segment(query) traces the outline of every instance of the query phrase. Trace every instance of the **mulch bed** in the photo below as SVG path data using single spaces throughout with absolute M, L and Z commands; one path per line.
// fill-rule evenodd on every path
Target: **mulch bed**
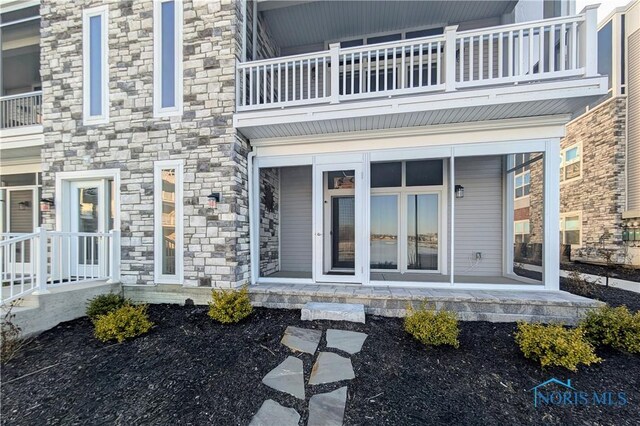
M 251 317 L 238 325 L 222 326 L 211 321 L 202 307 L 166 305 L 150 306 L 150 315 L 157 325 L 149 334 L 121 344 L 103 344 L 94 339 L 90 322 L 85 318 L 62 324 L 38 336 L 24 352 L 2 369 L 2 424 L 212 424 L 247 425 L 264 400 L 271 398 L 298 411 L 305 425 L 308 415 L 307 402 L 312 393 L 329 391 L 348 383 L 348 399 L 344 424 L 597 424 L 634 425 L 640 423 L 640 357 L 612 350 L 598 351 L 603 360 L 602 364 L 580 368 L 578 374 L 560 369 L 543 370 L 522 356 L 513 341 L 514 324 L 461 323 L 460 349 L 446 347 L 427 349 L 403 332 L 401 320 L 368 316 L 366 324 L 338 323 L 326 321 L 302 322 L 297 311 L 257 309 Z M 287 325 L 324 329 L 336 328 L 360 331 L 370 334 L 361 352 L 351 356 L 356 375 L 352 381 L 307 388 L 307 401 L 303 402 L 262 385 L 260 380 L 291 352 L 279 342 Z M 531 388 L 552 377 L 570 379 L 577 390 L 626 392 L 630 404 L 616 407 L 578 406 L 534 408 Z M 306 383 L 312 367 L 312 357 L 303 353 Z M 320 351 L 326 346 L 323 336 Z
M 640 289 L 640 269 L 628 268 L 620 266 L 614 266 L 610 268 L 600 265 L 577 262 L 563 262 L 561 265 L 561 269 L 569 271 L 578 271 L 578 272 L 606 277 L 608 273 L 611 278 L 618 278 L 624 280 L 639 282 L 638 288 Z M 601 282 L 605 282 L 604 277 Z

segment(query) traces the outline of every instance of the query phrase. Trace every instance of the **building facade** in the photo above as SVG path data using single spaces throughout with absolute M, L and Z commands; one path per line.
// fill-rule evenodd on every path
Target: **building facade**
M 46 0 L 3 8 L 3 74 L 12 58 L 4 49 L 7 31 L 28 21 L 39 25 L 36 37 L 41 80 L 16 102 L 8 88 L 4 88 L 2 151 L 3 196 L 14 209 L 4 207 L 4 233 L 29 233 L 39 226 L 62 234 L 48 246 L 51 254 L 72 261 L 51 267 L 63 281 L 99 267 L 106 253 L 101 241 L 113 230 L 119 235 L 119 254 L 109 251 L 109 264 L 119 263 L 119 278 L 125 286 L 227 287 L 274 282 L 486 288 L 558 288 L 558 253 L 559 185 L 558 161 L 565 124 L 580 110 L 606 93 L 606 78 L 597 73 L 595 7 L 576 14 L 572 2 L 374 2 L 276 2 L 173 0 L 122 2 Z M 534 161 L 545 184 L 541 188 L 542 224 L 540 250 L 544 273 L 539 282 L 515 274 L 512 242 L 516 236 L 518 191 L 524 191 L 524 175 L 517 189 L 514 178 Z M 26 196 L 30 197 L 31 226 L 15 227 Z M 11 182 L 30 171 L 29 194 L 17 193 Z M 37 151 L 37 162 L 24 156 Z

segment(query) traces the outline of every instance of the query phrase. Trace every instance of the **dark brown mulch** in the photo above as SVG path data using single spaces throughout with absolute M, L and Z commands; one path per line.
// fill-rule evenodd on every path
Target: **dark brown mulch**
M 265 399 L 272 398 L 299 411 L 304 425 L 308 416 L 307 403 L 279 393 L 261 384 L 261 378 L 290 354 L 279 342 L 287 325 L 324 329 L 332 327 L 367 332 L 369 336 L 361 352 L 351 357 L 357 376 L 353 381 L 307 388 L 307 396 L 348 384 L 348 399 L 345 424 L 390 425 L 421 424 L 593 424 L 630 425 L 640 423 L 640 357 L 610 350 L 599 351 L 605 362 L 572 373 L 561 369 L 541 370 L 536 364 L 523 358 L 513 341 L 514 324 L 461 323 L 460 349 L 446 347 L 426 349 L 402 331 L 402 320 L 367 316 L 367 324 L 299 321 L 299 311 L 257 309 L 250 319 L 236 326 L 221 326 L 208 319 L 204 307 L 150 306 L 150 315 L 157 325 L 149 334 L 121 344 L 101 344 L 93 338 L 90 322 L 85 318 L 62 324 L 36 338 L 27 350 L 2 369 L 2 424 L 199 424 L 246 425 Z M 577 390 L 626 392 L 630 404 L 620 407 L 573 406 L 534 408 L 530 388 L 550 378 L 570 379 Z M 304 362 L 306 381 L 312 365 L 311 355 L 300 355 Z M 325 347 L 324 337 L 320 349 Z

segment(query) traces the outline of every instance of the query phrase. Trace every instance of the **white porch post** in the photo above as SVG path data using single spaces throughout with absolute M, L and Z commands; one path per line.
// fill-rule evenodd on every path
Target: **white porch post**
M 559 290 L 559 243 L 560 197 L 559 167 L 560 165 L 560 138 L 547 140 L 544 156 L 544 189 L 543 212 L 543 281 L 546 289 L 551 290 Z
M 48 268 L 47 237 L 46 230 L 42 227 L 38 227 L 35 231 L 38 235 L 36 251 L 36 256 L 35 256 L 37 264 L 36 281 L 38 289 L 33 294 L 45 294 L 50 292 L 47 288 Z
M 505 163 L 504 190 L 505 209 L 504 216 L 505 220 L 503 233 L 504 237 L 503 246 L 503 250 L 504 254 L 503 259 L 504 263 L 503 268 L 503 274 L 513 274 L 514 250 L 514 177 L 515 173 L 506 173 L 514 167 L 515 163 L 513 154 L 507 154 Z
M 331 61 L 330 74 L 330 103 L 332 104 L 339 103 L 339 91 L 340 65 L 339 56 L 340 44 L 338 43 L 329 44 Z
M 257 38 L 258 24 L 258 6 L 257 8 L 258 1 L 254 0 L 252 3 L 253 8 L 252 10 L 253 14 L 252 19 L 252 61 L 257 60 L 257 44 L 258 36 Z
M 444 57 L 445 67 L 445 91 L 456 91 L 456 33 L 459 26 L 455 25 L 453 26 L 447 26 L 444 31 L 445 39 L 445 53 Z
M 259 233 L 258 229 L 259 223 L 259 169 L 257 160 L 251 152 L 248 158 L 248 180 L 249 210 L 250 228 L 249 226 L 250 236 L 250 281 L 251 285 L 256 285 L 259 275 L 259 260 L 260 256 L 259 245 Z
M 120 252 L 121 247 L 120 230 L 109 230 L 110 237 L 109 264 L 109 278 L 108 283 L 120 283 L 120 263 L 121 259 Z
M 599 4 L 586 6 L 580 14 L 584 14 L 585 20 L 582 24 L 579 32 L 580 38 L 578 47 L 581 65 L 583 66 L 587 77 L 598 75 L 597 65 L 598 57 L 597 26 L 597 9 Z
M 455 160 L 454 158 L 456 149 L 452 148 L 451 151 L 449 167 L 449 186 L 450 208 L 450 284 L 452 287 L 455 283 L 455 233 Z

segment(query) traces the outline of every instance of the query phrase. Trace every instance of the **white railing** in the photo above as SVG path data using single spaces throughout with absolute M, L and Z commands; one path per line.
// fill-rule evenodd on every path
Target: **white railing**
M 42 91 L 36 91 L 34 92 L 26 93 L 15 95 L 0 97 L 0 128 L 5 129 L 42 124 Z
M 237 111 L 243 111 L 320 103 L 337 103 L 357 99 L 394 96 L 435 91 L 453 91 L 464 88 L 597 75 L 597 43 L 596 8 L 587 7 L 580 15 L 458 32 L 456 26 L 447 27 L 442 35 L 348 48 L 340 48 L 339 44 L 332 44 L 327 51 L 261 60 L 237 64 Z
M 49 231 L 39 228 L 33 233 L 16 236 L 3 234 L 0 243 L 0 276 L 2 280 L 2 304 L 36 291 L 46 293 L 51 286 L 56 286 L 102 280 L 119 281 L 120 240 L 118 231 L 113 230 L 108 233 L 63 232 Z

